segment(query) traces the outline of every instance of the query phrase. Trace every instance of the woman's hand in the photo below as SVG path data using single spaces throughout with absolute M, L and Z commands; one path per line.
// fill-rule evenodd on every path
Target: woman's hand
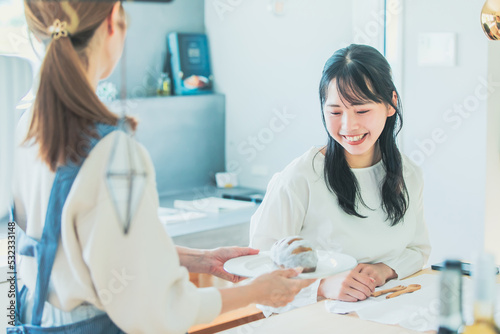
M 318 296 L 325 298 L 353 302 L 367 299 L 373 292 L 375 287 L 383 285 L 387 280 L 398 277 L 393 269 L 382 263 L 375 264 L 359 264 L 352 270 L 332 276 L 322 280 L 318 289 Z
M 298 292 L 313 283 L 316 279 L 301 280 L 303 279 L 292 279 L 296 276 L 303 270 L 289 269 L 284 269 L 261 275 L 246 285 L 238 286 L 219 290 L 222 298 L 222 313 L 235 309 L 243 307 L 249 304 L 254 303 L 275 307 L 279 307 L 284 306 L 293 300 Z
M 250 255 L 255 255 L 259 253 L 259 250 L 254 249 L 246 247 L 223 247 L 207 251 L 206 255 L 204 260 L 208 266 L 207 273 L 211 274 L 218 277 L 235 283 L 245 279 L 245 278 L 235 275 L 229 273 L 224 270 L 223 266 L 226 261 L 233 258 L 241 256 Z
M 237 257 L 247 255 L 254 255 L 259 253 L 259 250 L 246 247 L 223 247 L 211 250 L 202 250 L 194 249 L 178 246 L 176 246 L 177 251 L 179 256 L 180 264 L 188 269 L 188 272 L 210 274 L 235 283 L 240 281 L 245 278 L 227 273 L 223 268 L 224 263 L 228 260 Z
M 299 268 L 300 269 L 291 269 L 277 270 L 268 274 L 264 274 L 256 278 L 249 286 L 253 289 L 253 293 L 256 298 L 256 303 L 273 307 L 282 307 L 294 300 L 295 296 L 304 288 L 313 283 L 316 279 L 291 279 L 299 274 L 303 270 Z
M 398 277 L 396 273 L 392 268 L 388 266 L 383 263 L 378 263 L 374 264 L 359 264 L 356 268 L 360 268 L 360 272 L 367 275 L 375 280 L 376 287 L 384 285 L 388 280 L 394 279 Z
M 353 302 L 361 300 L 364 300 L 369 297 L 374 290 L 376 285 L 374 279 L 365 274 L 360 273 L 360 270 L 357 266 L 355 269 L 332 276 L 322 280 L 318 289 L 318 297 L 321 297 L 329 299 L 334 299 L 344 301 Z

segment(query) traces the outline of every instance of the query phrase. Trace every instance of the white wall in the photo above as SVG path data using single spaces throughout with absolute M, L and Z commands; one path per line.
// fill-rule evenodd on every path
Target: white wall
M 355 41 L 368 43 L 374 45 L 380 44 L 380 35 L 383 31 L 376 19 L 382 2 L 378 0 L 343 1 L 321 0 L 308 1 L 300 0 L 285 0 L 284 16 L 277 16 L 268 10 L 269 0 L 234 1 L 222 0 L 205 0 L 205 22 L 210 44 L 213 69 L 217 91 L 226 95 L 226 165 L 229 171 L 237 171 L 242 185 L 265 189 L 271 176 L 313 145 L 320 146 L 326 142 L 326 133 L 322 124 L 318 93 L 318 87 L 324 63 L 336 50 Z M 354 5 L 365 10 L 362 15 L 357 15 L 353 10 Z M 373 19 L 365 18 L 372 15 Z
M 486 202 L 485 245 L 487 250 L 495 254 L 497 262 L 500 263 L 500 244 L 499 240 L 500 236 L 500 162 L 500 63 L 498 60 L 500 57 L 500 41 L 490 41 L 488 44 L 488 73 L 492 75 L 497 83 L 488 101 L 487 132 L 487 165 Z
M 458 257 L 469 259 L 474 252 L 482 249 L 484 237 L 486 169 L 487 165 L 487 116 L 486 90 L 481 81 L 487 78 L 488 42 L 481 29 L 479 16 L 484 0 L 412 0 L 404 2 L 403 20 L 404 26 L 403 104 L 404 109 L 403 151 L 422 165 L 425 179 L 425 213 L 430 231 L 433 248 L 430 263 L 446 257 Z M 419 33 L 451 32 L 456 34 L 457 48 L 457 61 L 454 67 L 420 67 L 417 62 Z M 450 111 L 460 107 L 465 111 L 464 116 Z

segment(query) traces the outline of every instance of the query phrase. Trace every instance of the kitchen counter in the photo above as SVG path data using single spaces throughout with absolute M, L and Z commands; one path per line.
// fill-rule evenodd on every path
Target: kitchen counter
M 211 248 L 230 245 L 237 246 L 248 246 L 248 232 L 250 219 L 257 209 L 258 203 L 253 207 L 240 209 L 217 213 L 206 213 L 206 217 L 183 221 L 165 224 L 165 228 L 176 244 L 181 246 L 201 248 Z M 226 188 L 206 187 L 202 189 L 195 189 L 185 192 L 177 193 L 159 198 L 161 207 L 173 208 L 174 200 L 182 200 L 191 201 L 202 198 L 209 197 L 220 197 L 224 194 L 237 195 L 259 193 L 263 191 L 247 188 L 240 187 L 234 188 Z

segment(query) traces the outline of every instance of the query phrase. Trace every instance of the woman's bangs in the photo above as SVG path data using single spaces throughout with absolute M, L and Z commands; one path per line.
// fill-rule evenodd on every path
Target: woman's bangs
M 351 71 L 346 70 L 341 72 L 336 79 L 337 90 L 341 99 L 344 104 L 356 105 L 372 103 L 378 103 L 383 102 L 375 92 L 373 86 L 367 77 L 355 70 Z

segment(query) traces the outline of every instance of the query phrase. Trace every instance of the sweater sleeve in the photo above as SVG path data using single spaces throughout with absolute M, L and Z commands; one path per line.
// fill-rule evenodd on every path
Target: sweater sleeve
M 274 175 L 269 184 L 267 189 L 265 198 L 256 212 L 251 219 L 250 230 L 250 246 L 256 248 L 263 250 L 269 250 L 275 241 L 287 236 L 300 235 L 306 213 L 307 201 L 305 197 L 307 194 L 307 187 L 296 191 L 292 189 L 298 187 L 291 182 L 287 182 L 285 177 L 279 173 Z M 295 296 L 294 300 L 285 306 L 276 308 L 262 305 L 258 305 L 266 317 L 274 313 L 282 313 L 300 307 L 312 304 L 317 302 L 317 291 L 320 281 L 318 279 L 315 283 L 303 289 Z
M 263 201 L 251 219 L 250 226 L 250 247 L 257 248 L 263 250 L 269 250 L 275 241 L 288 236 L 299 235 L 303 225 L 304 218 L 306 213 L 304 200 L 299 197 L 292 189 L 289 183 L 288 184 L 279 172 L 273 176 L 268 185 L 265 197 Z
M 421 170 L 415 167 L 414 176 L 414 180 L 411 180 L 417 183 L 416 189 L 418 189 L 414 198 L 410 198 L 410 200 L 416 200 L 415 210 L 416 222 L 414 234 L 413 238 L 404 251 L 397 257 L 388 261 L 385 261 L 385 264 L 392 268 L 398 274 L 398 278 L 402 279 L 422 269 L 426 263 L 430 254 L 431 248 L 428 232 L 424 217 L 423 198 L 423 178 Z
M 197 289 L 189 280 L 188 271 L 180 265 L 179 258 L 172 240 L 166 232 L 157 215 L 159 203 L 156 187 L 154 170 L 150 157 L 143 147 L 133 142 L 148 174 L 142 197 L 139 201 L 128 232 L 124 233 L 114 208 L 114 203 L 104 178 L 108 159 L 111 146 L 105 137 L 91 153 L 85 162 L 71 192 L 74 192 L 71 204 L 63 215 L 73 224 L 63 229 L 62 240 L 66 246 L 74 270 L 80 270 L 79 276 L 85 279 L 86 274 L 95 292 L 90 302 L 107 312 L 111 319 L 126 333 L 186 333 L 189 327 L 196 324 L 211 322 L 220 312 L 222 304 L 219 291 L 215 288 Z M 126 199 L 124 189 L 114 188 L 118 195 L 118 201 Z

